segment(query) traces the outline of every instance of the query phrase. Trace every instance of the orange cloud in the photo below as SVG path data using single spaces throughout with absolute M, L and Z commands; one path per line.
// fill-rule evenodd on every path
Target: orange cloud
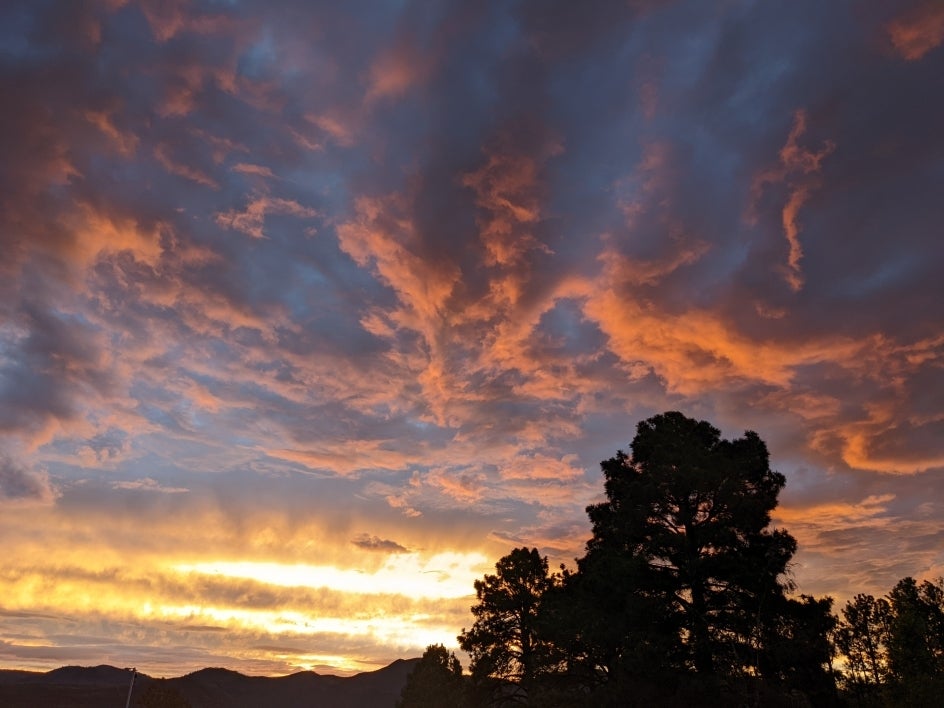
M 366 470 L 402 470 L 417 461 L 417 456 L 396 451 L 391 448 L 389 441 L 353 440 L 348 442 L 340 441 L 329 449 L 299 449 L 267 448 L 263 450 L 268 456 L 302 464 L 313 470 L 323 470 L 342 475 L 349 475 Z
M 266 178 L 274 178 L 275 176 L 271 169 L 265 166 L 248 163 L 238 163 L 232 167 L 232 170 L 242 174 L 253 175 Z
M 403 213 L 406 206 L 405 200 L 398 196 L 391 196 L 383 199 L 358 198 L 356 202 L 356 220 L 342 224 L 338 228 L 339 246 L 360 265 L 372 267 L 384 282 L 394 289 L 399 300 L 406 309 L 391 315 L 392 322 L 431 335 L 430 326 L 444 314 L 447 301 L 461 275 L 456 267 L 447 263 L 431 263 L 410 249 L 410 244 L 417 237 L 411 219 Z
M 425 484 L 430 485 L 457 502 L 469 504 L 480 501 L 485 497 L 487 490 L 487 477 L 482 471 L 475 469 L 454 470 L 443 468 L 432 469 L 424 480 Z
M 893 494 L 868 496 L 860 502 L 852 503 L 841 501 L 825 503 L 819 503 L 804 507 L 785 505 L 778 506 L 774 513 L 774 521 L 785 523 L 789 529 L 796 524 L 809 524 L 821 529 L 840 529 L 852 524 L 860 525 L 865 524 L 883 526 L 888 524 L 890 520 L 881 518 L 887 512 L 888 504 L 896 498 Z
M 917 61 L 939 46 L 944 42 L 944 4 L 934 0 L 929 0 L 889 23 L 887 30 L 890 40 L 896 52 L 907 61 Z
M 153 153 L 158 162 L 170 173 L 174 174 L 215 189 L 219 188 L 218 183 L 211 177 L 199 170 L 188 165 L 175 161 L 170 155 L 170 147 L 165 144 L 158 144 L 153 148 Z
M 838 419 L 828 426 L 821 422 L 810 440 L 814 449 L 841 461 L 853 469 L 892 474 L 913 474 L 944 467 L 944 461 L 937 443 L 944 418 L 937 413 L 921 415 L 909 410 L 908 400 L 913 394 L 910 382 L 923 371 L 938 370 L 944 363 L 944 337 L 932 337 L 909 343 L 897 343 L 879 335 L 864 340 L 860 354 L 839 361 L 855 381 L 871 383 L 880 387 L 862 406 L 865 415 L 851 419 Z
M 834 151 L 835 143 L 827 140 L 819 151 L 808 150 L 800 145 L 799 140 L 807 130 L 807 115 L 803 109 L 794 112 L 794 120 L 786 142 L 779 152 L 780 165 L 760 173 L 754 180 L 752 187 L 753 198 L 752 213 L 749 218 L 752 223 L 756 222 L 756 209 L 760 197 L 767 185 L 784 183 L 788 185 L 789 193 L 781 212 L 781 223 L 788 246 L 788 255 L 784 278 L 795 293 L 803 288 L 804 281 L 801 265 L 803 255 L 798 218 L 800 210 L 809 199 L 813 191 L 820 184 L 814 176 L 821 171 L 821 162 Z
M 84 117 L 103 133 L 122 156 L 129 157 L 135 153 L 139 140 L 133 133 L 120 131 L 115 125 L 111 114 L 106 111 L 87 110 Z
M 623 261 L 615 258 L 605 280 L 610 286 L 588 296 L 583 307 L 586 315 L 598 324 L 609 339 L 609 348 L 631 369 L 640 373 L 650 370 L 662 378 L 669 392 L 691 395 L 753 381 L 785 388 L 792 382 L 797 367 L 818 362 L 849 361 L 870 345 L 850 339 L 836 338 L 805 342 L 756 341 L 744 335 L 715 312 L 693 308 L 683 312 L 667 312 L 653 302 L 640 302 L 624 295 Z
M 499 473 L 502 479 L 509 480 L 547 480 L 563 482 L 569 482 L 582 477 L 584 473 L 583 469 L 575 464 L 577 460 L 576 455 L 570 454 L 557 458 L 542 454 L 518 455 L 506 464 L 499 466 Z
M 462 176 L 461 184 L 473 190 L 476 196 L 476 204 L 484 214 L 477 219 L 480 230 L 480 238 L 486 250 L 485 264 L 489 266 L 510 266 L 519 262 L 528 251 L 537 249 L 550 253 L 549 249 L 538 241 L 527 229 L 529 225 L 537 223 L 540 218 L 538 164 L 533 157 L 496 150 L 491 152 L 485 165 L 475 171 Z M 558 154 L 562 149 L 557 144 L 547 147 L 547 156 Z
M 217 213 L 215 217 L 217 224 L 227 228 L 235 229 L 255 238 L 266 238 L 263 228 L 266 216 L 270 214 L 284 214 L 303 219 L 309 219 L 318 216 L 318 212 L 311 208 L 303 206 L 294 200 L 258 194 L 251 198 L 242 210 L 233 210 Z
M 400 41 L 394 48 L 382 52 L 370 66 L 367 92 L 365 98 L 368 103 L 381 99 L 400 97 L 412 88 L 425 81 L 433 68 L 431 63 L 419 54 L 414 44 L 407 41 Z
M 103 212 L 89 204 L 81 204 L 72 214 L 65 218 L 65 224 L 74 239 L 73 252 L 81 266 L 86 267 L 90 265 L 101 255 L 129 252 L 138 260 L 155 267 L 164 253 L 162 239 L 166 228 L 160 224 L 147 229 L 143 228 L 134 218 Z

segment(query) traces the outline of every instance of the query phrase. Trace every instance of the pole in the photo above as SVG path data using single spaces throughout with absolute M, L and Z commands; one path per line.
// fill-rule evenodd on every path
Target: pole
M 131 699 L 135 680 L 136 674 L 136 668 L 131 668 L 132 675 L 128 693 L 125 708 L 130 708 L 131 704 Z

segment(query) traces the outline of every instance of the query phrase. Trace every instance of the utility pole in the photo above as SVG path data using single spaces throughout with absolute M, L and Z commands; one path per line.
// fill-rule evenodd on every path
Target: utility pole
M 126 704 L 125 708 L 130 708 L 131 704 L 131 700 L 136 674 L 136 668 L 131 668 L 132 675 L 131 680 L 127 697 Z

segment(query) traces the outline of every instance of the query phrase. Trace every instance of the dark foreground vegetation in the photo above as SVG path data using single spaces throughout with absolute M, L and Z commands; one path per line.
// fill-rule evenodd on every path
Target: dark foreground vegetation
M 496 573 L 475 582 L 474 624 L 457 638 L 471 658 L 470 675 L 464 675 L 458 659 L 441 645 L 430 646 L 409 677 L 398 702 L 399 708 L 506 706 L 578 707 L 633 706 L 944 706 L 944 584 L 903 579 L 882 599 L 860 594 L 835 617 L 831 599 L 797 595 L 787 572 L 797 543 L 786 530 L 769 528 L 785 477 L 770 469 L 767 447 L 755 432 L 728 442 L 711 424 L 671 412 L 640 422 L 628 456 L 621 451 L 602 463 L 607 501 L 587 508 L 593 533 L 574 569 L 551 573 L 537 549 L 517 548 L 496 563 Z

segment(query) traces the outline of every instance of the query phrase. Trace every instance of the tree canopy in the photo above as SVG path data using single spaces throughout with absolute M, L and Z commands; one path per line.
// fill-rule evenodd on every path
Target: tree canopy
M 711 424 L 668 411 L 639 423 L 628 454 L 621 450 L 601 463 L 606 499 L 587 508 L 592 534 L 574 568 L 552 574 L 537 548 L 516 548 L 497 562 L 495 573 L 475 582 L 474 625 L 458 637 L 461 647 L 470 654 L 473 685 L 487 688 L 475 694 L 476 706 L 518 701 L 533 706 L 732 705 L 837 706 L 846 699 L 859 706 L 938 705 L 944 692 L 944 583 L 903 578 L 883 599 L 861 594 L 846 604 L 839 618 L 832 614 L 832 598 L 794 597 L 788 568 L 798 544 L 788 532 L 770 525 L 786 477 L 770 468 L 768 447 L 754 431 L 729 441 Z
M 644 615 L 659 624 L 635 627 L 641 636 L 673 632 L 674 646 L 668 647 L 671 657 L 703 674 L 736 671 L 755 665 L 764 614 L 775 609 L 789 586 L 784 577 L 797 544 L 785 530 L 769 530 L 770 516 L 786 478 L 770 469 L 767 447 L 757 434 L 749 431 L 734 441 L 723 440 L 718 430 L 706 422 L 688 418 L 677 412 L 668 412 L 640 422 L 628 456 L 622 451 L 602 463 L 607 501 L 588 507 L 593 533 L 584 558 L 579 561 L 580 573 L 604 572 L 611 576 L 601 591 L 631 593 L 625 605 L 632 613 L 657 603 L 662 612 Z M 626 624 L 626 618 L 615 618 L 619 624 Z
M 471 629 L 463 631 L 459 638 L 460 645 L 471 657 L 471 670 L 473 679 L 491 678 L 508 679 L 524 685 L 528 684 L 548 665 L 550 645 L 542 636 L 540 628 L 540 613 L 542 600 L 553 582 L 548 570 L 547 559 L 541 557 L 537 549 L 517 548 L 497 562 L 495 575 L 488 575 L 474 583 L 477 601 L 471 610 L 476 619 Z
M 454 653 L 450 652 L 441 644 L 428 646 L 422 657 L 408 676 L 396 708 L 441 708 L 446 705 L 452 708 L 462 708 L 467 705 L 467 695 L 461 665 Z

